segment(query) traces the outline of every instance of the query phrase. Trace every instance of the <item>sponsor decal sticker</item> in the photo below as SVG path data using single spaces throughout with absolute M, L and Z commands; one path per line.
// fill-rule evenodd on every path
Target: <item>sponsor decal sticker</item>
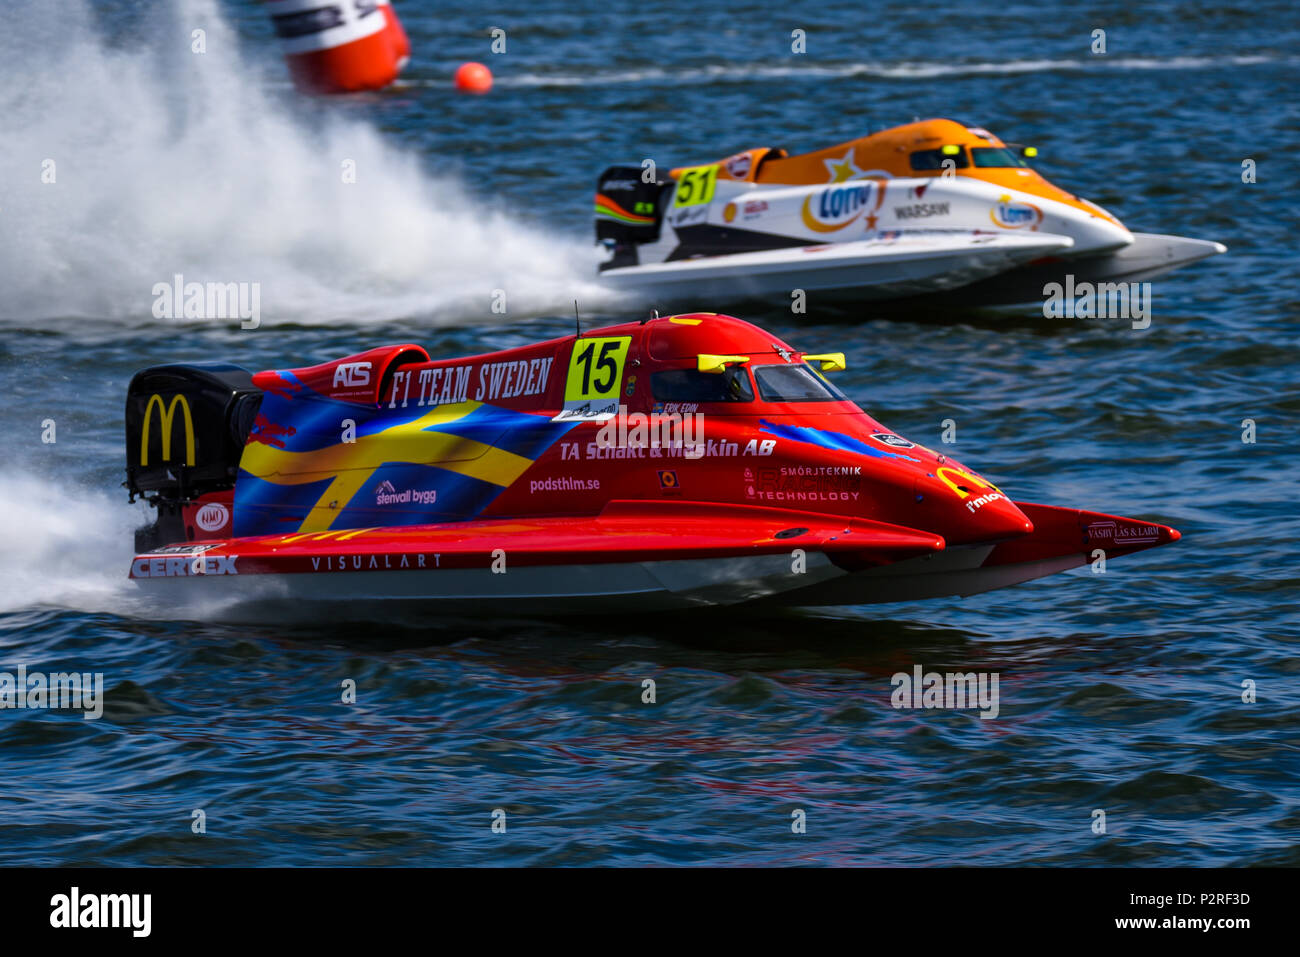
M 732 157 L 726 161 L 727 172 L 736 179 L 743 179 L 748 175 L 752 162 L 751 154 L 747 152 Z
M 935 476 L 946 484 L 960 498 L 964 500 L 976 489 L 989 489 L 1000 492 L 995 486 L 983 479 L 961 468 L 950 465 L 944 465 L 935 469 Z
M 860 497 L 862 481 L 860 467 L 854 466 L 836 467 L 798 466 L 793 467 L 745 469 L 746 497 L 753 501 L 804 502 L 855 501 Z
M 950 202 L 935 202 L 933 203 L 917 203 L 909 205 L 894 207 L 894 214 L 897 219 L 908 219 L 927 218 L 935 216 L 947 216 L 950 211 Z
M 172 397 L 169 403 L 165 404 L 161 396 L 155 393 L 149 399 L 146 405 L 141 427 L 141 448 L 140 463 L 142 467 L 147 466 L 149 461 L 148 456 L 151 419 L 156 404 L 158 410 L 161 430 L 161 459 L 165 462 L 171 462 L 171 447 L 173 427 L 173 419 L 178 406 L 182 410 L 185 433 L 185 464 L 193 467 L 195 463 L 195 443 L 191 411 L 188 401 L 184 395 L 178 393 Z
M 871 206 L 873 183 L 864 183 L 822 189 L 819 194 L 806 197 L 802 206 L 801 217 L 805 226 L 814 232 L 825 233 L 839 231 L 857 221 Z
M 699 403 L 687 402 L 670 402 L 656 401 L 652 408 L 652 413 L 679 414 L 696 414 L 699 410 Z
M 173 556 L 163 557 L 142 557 L 135 560 L 132 566 L 132 577 L 137 578 L 183 577 L 203 575 L 238 575 L 236 564 L 238 556 L 208 556 L 199 555 L 192 557 Z
M 437 498 L 437 491 L 408 488 L 401 491 L 397 490 L 390 481 L 385 480 L 376 488 L 376 505 L 383 506 L 398 504 L 412 504 L 431 505 L 435 503 Z
M 368 386 L 370 382 L 372 363 L 368 361 L 351 363 L 341 363 L 335 367 L 332 386 L 335 389 L 342 388 L 356 388 Z
M 595 478 L 585 478 L 577 476 L 556 476 L 543 479 L 530 479 L 530 494 L 541 492 L 596 491 L 600 490 L 600 480 Z
M 1013 201 L 1009 194 L 1003 194 L 999 199 L 999 203 L 990 210 L 990 218 L 998 226 L 1010 229 L 1026 228 L 1035 231 L 1043 218 L 1041 210 L 1036 206 L 1028 202 Z
M 673 206 L 678 208 L 706 204 L 712 200 L 716 188 L 718 164 L 695 167 L 682 170 L 674 195 Z
M 402 569 L 440 567 L 440 553 L 405 553 L 401 554 L 367 555 L 361 554 L 314 556 L 310 559 L 313 571 L 357 571 Z
M 973 513 L 987 504 L 1005 498 L 1001 493 L 990 493 L 992 494 L 982 495 L 965 503 L 969 511 Z
M 676 211 L 672 214 L 671 221 L 674 228 L 680 228 L 707 222 L 708 214 L 708 206 L 703 205 L 699 206 L 692 206 Z
M 1154 525 L 1143 525 L 1121 526 L 1112 521 L 1091 523 L 1087 528 L 1089 539 L 1111 540 L 1118 544 L 1153 542 L 1158 541 L 1160 534 L 1159 528 Z
M 576 419 L 606 419 L 618 413 L 620 387 L 631 336 L 617 337 L 584 337 L 575 341 L 570 357 L 565 387 L 563 410 L 552 420 L 561 421 Z
M 201 507 L 196 514 L 196 522 L 201 529 L 210 532 L 214 532 L 223 528 L 228 524 L 230 516 L 229 509 L 222 503 L 210 503 Z
M 885 433 L 874 433 L 872 438 L 886 445 L 898 448 L 914 448 L 915 444 L 895 434 Z

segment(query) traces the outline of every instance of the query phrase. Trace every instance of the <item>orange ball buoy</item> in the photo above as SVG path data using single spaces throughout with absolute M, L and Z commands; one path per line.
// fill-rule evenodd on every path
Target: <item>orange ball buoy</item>
M 468 62 L 461 65 L 456 71 L 454 79 L 455 86 L 459 91 L 480 94 L 486 93 L 491 89 L 493 82 L 492 74 L 488 67 L 481 63 L 475 62 Z
M 324 5 L 319 0 L 264 0 L 295 84 L 301 91 L 317 93 L 337 93 L 382 89 L 395 79 L 409 57 L 409 44 L 389 4 L 380 5 L 372 0 L 334 0 Z

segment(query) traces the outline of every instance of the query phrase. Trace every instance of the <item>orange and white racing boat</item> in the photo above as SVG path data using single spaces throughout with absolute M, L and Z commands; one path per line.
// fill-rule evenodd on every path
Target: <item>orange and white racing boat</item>
M 1132 232 L 1106 209 L 1055 186 L 1028 165 L 1036 149 L 1004 142 L 986 130 L 947 119 L 930 119 L 888 129 L 826 149 L 795 156 L 773 148 L 750 149 L 712 163 L 672 169 L 665 180 L 647 164 L 609 167 L 599 178 L 595 204 L 597 241 L 608 251 L 599 273 L 607 285 L 660 304 L 704 297 L 714 300 L 778 299 L 787 304 L 794 289 L 834 301 L 853 302 L 951 294 L 967 305 L 1042 301 L 1047 284 L 1126 283 L 1147 280 L 1185 264 L 1227 251 L 1221 243 L 1167 235 Z

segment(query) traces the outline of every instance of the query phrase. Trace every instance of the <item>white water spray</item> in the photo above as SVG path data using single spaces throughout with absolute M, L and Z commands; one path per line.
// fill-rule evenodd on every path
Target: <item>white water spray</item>
M 105 493 L 11 469 L 0 471 L 0 515 L 4 516 L 8 546 L 0 552 L 0 613 L 47 603 L 88 610 L 127 610 L 133 596 L 125 576 L 131 557 L 133 527 L 142 523 L 143 511 L 124 507 L 123 498 Z
M 457 181 L 431 177 L 415 156 L 385 141 L 370 125 L 292 97 L 280 102 L 259 70 L 240 57 L 235 33 L 222 20 L 216 0 L 176 0 L 148 6 L 135 35 L 109 40 L 100 35 L 86 0 L 15 0 L 0 45 L 0 319 L 27 321 L 63 315 L 152 321 L 153 286 L 181 273 L 187 281 L 259 283 L 264 322 L 352 319 L 488 317 L 495 289 L 506 290 L 510 318 L 566 309 L 575 297 L 597 302 L 590 245 L 542 234 L 472 202 Z M 202 30 L 206 52 L 194 53 L 194 30 Z M 356 182 L 344 182 L 349 163 Z

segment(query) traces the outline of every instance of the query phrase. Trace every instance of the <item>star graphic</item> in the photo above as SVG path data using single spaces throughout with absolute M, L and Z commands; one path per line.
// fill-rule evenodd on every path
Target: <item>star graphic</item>
M 875 230 L 878 219 L 878 217 L 873 214 L 867 216 L 865 221 L 866 223 L 866 231 Z
M 829 182 L 834 183 L 844 182 L 861 176 L 865 171 L 855 166 L 852 157 L 853 147 L 849 147 L 842 157 L 828 159 L 823 161 L 830 175 Z

